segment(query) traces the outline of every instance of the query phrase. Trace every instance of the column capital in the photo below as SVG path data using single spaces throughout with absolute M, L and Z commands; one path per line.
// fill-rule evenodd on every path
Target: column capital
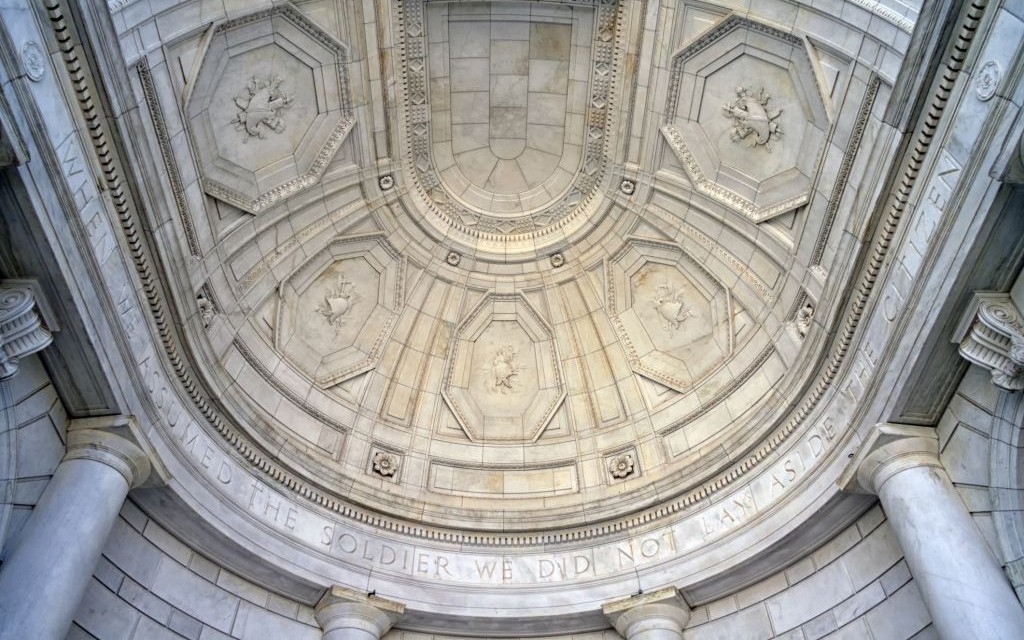
M 938 438 L 935 428 L 883 423 L 873 426 L 837 483 L 842 490 L 854 493 L 877 494 L 882 485 L 894 475 L 906 469 L 928 466 L 942 468 L 938 455 Z
M 45 317 L 49 326 L 55 330 L 49 308 L 42 296 L 40 288 L 35 280 L 25 279 L 0 280 L 0 379 L 12 377 L 18 372 L 19 359 L 46 348 L 53 340 L 51 332 L 43 323 Z
M 973 296 L 954 334 L 953 341 L 958 344 L 958 351 L 963 358 L 990 371 L 993 383 L 1002 390 L 1015 391 L 1024 389 L 1024 318 L 1009 293 L 978 291 Z
M 120 473 L 126 480 L 130 488 L 137 487 L 157 476 L 150 458 L 140 445 L 136 433 L 138 429 L 134 416 L 106 416 L 71 420 L 67 430 L 67 451 L 64 460 L 84 459 L 96 461 L 111 467 Z
M 315 607 L 315 617 L 326 635 L 332 631 L 340 629 L 358 629 L 371 634 L 377 638 L 382 637 L 398 620 L 404 612 L 405 604 L 335 585 L 327 590 Z
M 604 614 L 620 635 L 627 639 L 649 629 L 663 629 L 672 631 L 682 637 L 682 632 L 690 618 L 691 610 L 676 587 L 670 587 L 606 603 L 601 607 Z

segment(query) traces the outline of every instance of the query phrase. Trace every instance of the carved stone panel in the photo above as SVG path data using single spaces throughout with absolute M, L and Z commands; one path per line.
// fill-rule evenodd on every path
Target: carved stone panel
M 730 16 L 674 56 L 662 133 L 696 190 L 758 223 L 804 205 L 809 199 L 812 181 L 823 152 L 829 119 L 812 62 L 800 37 L 736 16 Z
M 522 296 L 492 294 L 483 300 L 458 327 L 454 336 L 442 388 L 442 395 L 469 438 L 476 442 L 512 441 L 529 442 L 538 438 L 566 396 L 552 329 Z
M 609 265 L 607 296 L 614 326 L 625 346 L 630 363 L 634 371 L 680 392 L 687 391 L 728 360 L 734 351 L 733 300 L 729 292 L 715 277 L 675 246 L 668 243 L 637 241 L 621 252 Z
M 244 17 L 219 23 L 205 42 L 201 63 L 187 88 L 185 107 L 188 129 L 192 138 L 204 187 L 207 194 L 254 214 L 316 183 L 354 125 L 348 88 L 346 49 L 290 5 L 284 4 Z
M 411 192 L 416 194 L 429 222 L 445 234 L 456 230 L 463 241 L 500 240 L 509 248 L 534 251 L 541 235 L 561 235 L 567 223 L 584 215 L 606 173 L 608 146 L 615 133 L 614 118 L 617 100 L 615 74 L 622 41 L 617 36 L 621 9 L 617 0 L 564 0 L 560 2 L 428 2 L 424 0 L 394 0 L 403 55 L 400 80 L 408 97 L 401 143 L 408 166 Z
M 385 340 L 392 330 L 403 304 L 403 265 L 395 251 L 379 233 L 337 238 L 281 283 L 274 345 L 292 364 L 322 387 L 332 386 L 373 368 L 378 360 Z

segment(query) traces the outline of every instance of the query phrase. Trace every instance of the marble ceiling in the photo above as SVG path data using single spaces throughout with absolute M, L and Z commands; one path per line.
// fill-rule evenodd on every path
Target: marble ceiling
M 882 19 L 898 37 L 882 43 L 855 21 L 834 20 L 826 41 L 780 23 L 778 16 L 748 14 L 701 2 L 646 12 L 646 3 L 606 0 L 455 2 L 396 0 L 381 4 L 372 30 L 363 4 L 322 1 L 282 3 L 210 22 L 180 13 L 161 35 L 161 59 L 142 57 L 139 67 L 154 151 L 165 170 L 158 182 L 173 218 L 158 230 L 163 258 L 181 283 L 174 292 L 191 358 L 226 417 L 227 440 L 250 442 L 261 464 L 376 513 L 429 526 L 531 532 L 633 518 L 651 508 L 671 513 L 703 499 L 714 479 L 745 474 L 807 426 L 794 406 L 816 402 L 812 383 L 855 267 L 845 230 L 864 215 L 861 182 L 872 170 L 859 150 L 872 144 L 907 33 Z

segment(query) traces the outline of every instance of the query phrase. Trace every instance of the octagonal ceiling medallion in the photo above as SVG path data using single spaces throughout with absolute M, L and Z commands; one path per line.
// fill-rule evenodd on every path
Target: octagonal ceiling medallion
M 204 41 L 200 66 L 186 89 L 185 114 L 204 189 L 209 195 L 254 214 L 316 184 L 354 125 L 348 86 L 346 48 L 288 4 L 282 5 L 218 24 Z
M 522 295 L 489 294 L 461 323 L 454 334 L 442 386 L 442 395 L 468 437 L 475 442 L 533 442 L 539 437 L 566 396 L 553 331 Z
M 634 238 L 608 264 L 606 295 L 613 326 L 626 348 L 628 360 L 635 372 L 680 392 L 687 392 L 726 362 L 734 352 L 734 301 L 730 293 L 718 279 L 673 244 Z
M 822 159 L 829 119 L 815 69 L 802 39 L 782 31 L 735 15 L 729 17 L 674 55 L 662 133 L 696 190 L 755 222 L 765 221 L 808 203 L 813 178 Z
M 379 359 L 382 349 L 396 322 L 404 302 L 404 264 L 396 250 L 378 233 L 337 238 L 280 283 L 278 309 L 274 338 L 276 350 L 320 387 L 330 387 L 372 369 Z

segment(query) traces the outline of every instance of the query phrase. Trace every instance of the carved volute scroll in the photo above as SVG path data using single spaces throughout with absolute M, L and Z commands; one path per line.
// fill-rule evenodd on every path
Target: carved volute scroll
M 0 379 L 12 377 L 17 373 L 20 359 L 47 347 L 53 340 L 52 333 L 44 326 L 37 307 L 36 288 L 28 281 L 5 280 L 0 283 Z
M 958 345 L 960 355 L 972 363 L 990 370 L 993 384 L 1006 391 L 1019 391 L 1024 389 L 1024 317 L 1008 293 L 976 292 L 964 315 L 954 338 Z

